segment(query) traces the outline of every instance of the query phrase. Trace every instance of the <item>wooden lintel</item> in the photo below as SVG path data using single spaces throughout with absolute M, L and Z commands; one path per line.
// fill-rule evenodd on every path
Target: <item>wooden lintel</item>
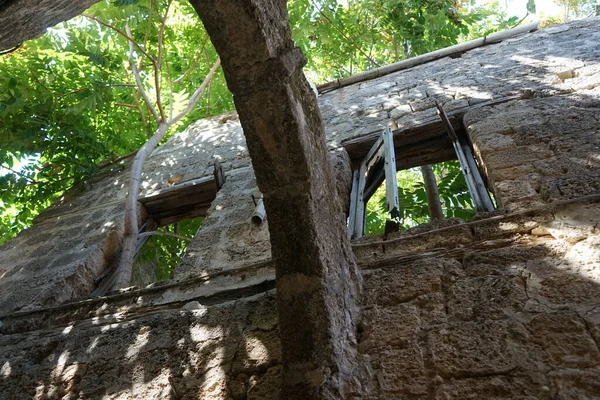
M 446 130 L 440 118 L 436 115 L 421 122 L 409 125 L 403 126 L 393 130 L 394 145 L 396 150 L 400 147 L 440 136 L 447 136 Z M 377 129 L 370 133 L 357 138 L 352 138 L 341 142 L 342 147 L 344 147 L 352 160 L 363 160 L 378 139 L 379 139 L 381 130 Z M 504 103 L 515 100 L 520 99 L 521 95 L 515 95 L 491 100 L 449 112 L 447 115 L 454 129 L 458 132 L 463 131 L 462 118 L 467 112 L 486 107 Z
M 156 199 L 151 202 L 142 202 L 151 215 L 158 211 L 178 207 L 184 205 L 203 203 L 210 203 L 215 197 L 217 191 L 213 191 L 199 192 L 183 192 L 176 196 L 172 196 Z
M 167 225 L 187 219 L 205 215 L 211 203 L 216 196 L 217 190 L 217 185 L 213 176 L 205 177 L 188 181 L 165 189 L 158 193 L 148 196 L 140 197 L 139 201 L 145 208 L 150 216 L 157 221 L 159 226 Z
M 192 208 L 185 211 L 183 210 L 179 210 L 178 209 L 179 213 L 172 215 L 166 216 L 162 216 L 158 218 L 158 226 L 163 226 L 172 224 L 184 220 L 198 217 L 205 216 L 208 209 L 211 205 L 205 205 L 201 207 Z
M 393 131 L 394 145 L 397 151 L 402 147 L 441 137 L 447 136 L 444 126 L 439 119 L 436 121 L 432 121 L 428 123 L 411 127 L 403 127 Z M 346 150 L 352 160 L 359 160 L 364 158 L 372 147 L 381 133 L 364 136 L 341 143 Z M 457 130 L 461 129 L 461 121 L 456 119 L 451 119 L 452 124 Z M 400 158 L 400 153 L 397 154 Z
M 145 196 L 138 197 L 138 201 L 145 203 L 154 201 L 156 199 L 172 196 L 177 196 L 181 191 L 185 189 L 195 191 L 204 191 L 204 190 L 215 186 L 214 177 L 210 176 L 206 176 L 204 177 L 195 179 L 180 183 L 176 185 L 163 189 L 156 193 Z

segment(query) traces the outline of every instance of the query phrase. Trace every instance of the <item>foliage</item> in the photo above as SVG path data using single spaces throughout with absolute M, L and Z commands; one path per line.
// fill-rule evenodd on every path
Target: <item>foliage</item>
M 170 279 L 174 270 L 184 253 L 189 242 L 172 236 L 158 235 L 152 235 L 144 244 L 137 257 L 136 261 L 138 264 L 149 263 L 156 265 L 156 280 Z M 157 229 L 160 232 L 169 232 L 176 233 L 183 236 L 192 237 L 196 234 L 203 220 L 203 217 L 183 221 Z
M 118 32 L 91 19 L 79 17 L 49 30 L 48 34 L 38 39 L 26 42 L 19 50 L 0 58 L 0 133 L 0 185 L 4 189 L 0 195 L 0 245 L 31 223 L 31 219 L 69 188 L 82 183 L 104 165 L 139 148 L 155 130 L 151 116 L 135 87 L 127 61 L 128 41 Z M 200 22 L 187 1 L 174 2 L 164 33 L 162 73 L 159 82 L 163 89 L 165 106 L 177 113 L 183 109 L 197 85 L 201 82 L 217 56 Z M 167 1 L 142 0 L 138 1 L 100 2 L 87 12 L 122 31 L 127 23 L 132 28 L 134 37 L 149 53 L 157 54 L 158 34 Z M 207 115 L 216 114 L 233 108 L 233 103 L 220 72 L 213 82 L 209 94 L 201 100 L 198 108 L 178 124 L 179 128 Z M 142 79 L 147 92 L 156 100 L 155 82 L 148 68 L 148 61 L 139 59 Z
M 437 182 L 443 210 L 446 218 L 461 218 L 469 221 L 475 213 L 465 179 L 457 160 L 432 165 Z M 419 168 L 415 168 L 397 172 L 399 201 L 400 205 L 400 217 L 401 229 L 405 229 L 429 222 L 427 197 L 422 177 Z M 383 233 L 387 216 L 385 190 L 385 185 L 381 185 L 367 204 L 367 221 L 366 234 Z
M 501 11 L 497 1 L 485 6 L 474 6 L 471 1 L 453 0 L 289 0 L 288 5 L 295 41 L 308 57 L 309 78 L 320 82 L 335 79 L 452 45 L 461 41 L 506 28 L 510 24 L 518 23 L 517 17 L 507 19 Z
M 128 41 L 108 24 L 124 33 L 127 23 L 137 43 L 150 54 L 158 55 L 162 18 L 169 0 L 103 0 L 87 11 L 95 19 L 79 17 L 50 29 L 46 36 L 27 42 L 17 51 L 0 57 L 0 170 L 0 243 L 8 240 L 31 222 L 32 218 L 70 188 L 83 183 L 102 167 L 138 149 L 154 131 L 153 119 L 135 87 L 127 59 Z M 312 80 L 320 82 L 348 75 L 442 47 L 516 23 L 516 18 L 506 18 L 496 6 L 476 7 L 471 0 L 289 0 L 288 5 L 294 37 L 309 59 L 308 74 Z M 196 86 L 206 75 L 216 54 L 198 17 L 186 0 L 175 0 L 164 30 L 159 83 L 162 90 L 164 106 L 176 113 L 184 107 Z M 197 119 L 232 109 L 233 103 L 220 71 L 198 107 L 166 135 Z M 135 49 L 144 87 L 154 104 L 157 98 L 151 63 Z M 403 50 L 405 43 L 410 47 L 409 53 Z
M 593 15 L 597 13 L 597 9 L 598 5 L 597 0 L 556 0 L 556 3 L 562 6 L 564 11 L 564 21 L 568 21 Z

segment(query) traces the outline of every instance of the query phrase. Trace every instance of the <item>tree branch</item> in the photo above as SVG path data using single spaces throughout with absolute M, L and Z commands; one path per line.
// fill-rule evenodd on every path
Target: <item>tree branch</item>
M 137 105 L 133 104 L 119 103 L 115 103 L 114 102 L 115 106 L 119 106 L 123 107 L 136 109 L 138 108 Z
M 174 84 L 180 84 L 183 79 L 193 71 L 198 62 L 202 56 L 205 49 L 206 44 L 208 40 L 208 36 L 207 36 L 204 41 L 200 50 L 200 52 L 190 66 L 180 77 L 173 81 Z
M 172 0 L 169 0 L 167 4 L 166 10 L 164 15 L 161 21 L 161 25 L 159 29 L 158 38 L 158 42 L 157 57 L 156 61 L 154 65 L 155 72 L 154 77 L 155 82 L 156 98 L 156 102 L 160 116 L 162 121 L 166 121 L 166 119 L 162 105 L 161 97 L 160 90 L 161 92 L 160 81 L 160 72 L 162 61 L 162 57 L 164 37 L 164 32 L 168 15 Z
M 0 168 L 3 168 L 9 171 L 18 176 L 19 176 L 27 181 L 32 184 L 39 184 L 39 182 L 31 178 L 30 178 L 24 174 L 4 165 L 0 165 Z
M 138 89 L 147 107 L 151 112 L 155 119 L 158 124 L 162 121 L 156 110 L 150 101 L 143 87 L 139 72 L 133 58 L 134 48 L 134 42 L 131 38 L 129 41 L 129 60 L 130 64 L 135 80 Z M 127 24 L 126 29 L 127 32 L 130 36 L 130 30 Z M 154 61 L 152 65 L 156 65 Z
M 111 165 L 113 165 L 119 162 L 129 158 L 133 157 L 138 154 L 139 149 L 136 149 L 136 150 L 132 152 L 122 156 L 120 156 L 106 163 L 98 166 L 98 169 L 103 169 Z
M 342 30 L 336 26 L 334 22 L 325 14 L 313 0 L 310 0 L 314 6 L 318 11 L 333 27 L 337 31 L 357 50 L 362 54 L 377 67 L 381 66 L 361 49 L 350 37 L 346 36 Z
M 154 64 L 156 63 L 153 57 L 148 54 L 131 36 L 131 34 L 127 26 L 127 33 L 126 33 L 112 25 L 105 22 L 91 15 L 83 13 L 82 16 L 93 20 L 100 24 L 113 30 L 119 34 L 124 37 L 129 41 L 130 45 L 132 44 L 145 56 Z
M 188 113 L 192 110 L 194 106 L 202 94 L 209 82 L 213 80 L 214 74 L 220 65 L 222 59 L 218 58 L 200 86 L 194 93 L 191 97 L 185 110 L 184 110 L 179 114 L 168 122 L 169 126 L 176 123 Z

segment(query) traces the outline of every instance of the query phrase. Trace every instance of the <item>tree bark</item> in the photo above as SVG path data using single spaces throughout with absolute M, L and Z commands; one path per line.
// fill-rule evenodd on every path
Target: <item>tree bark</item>
M 436 220 L 443 219 L 444 217 L 439 195 L 439 191 L 437 185 L 436 179 L 431 165 L 425 165 L 421 167 L 421 171 L 423 178 L 426 192 L 427 196 L 428 204 L 429 215 L 432 220 Z
M 161 122 L 158 128 L 151 139 L 146 142 L 138 151 L 132 165 L 131 176 L 131 180 L 126 200 L 124 218 L 124 235 L 119 264 L 116 272 L 114 289 L 120 289 L 129 286 L 135 255 L 137 249 L 138 229 L 138 195 L 140 191 L 141 175 L 145 160 L 164 136 L 169 126 L 166 122 Z
M 144 165 L 147 158 L 162 139 L 170 127 L 174 125 L 190 112 L 204 91 L 209 82 L 211 82 L 215 72 L 220 65 L 220 58 L 214 64 L 202 83 L 192 95 L 185 109 L 176 116 L 167 121 L 159 120 L 157 129 L 153 135 L 137 152 L 131 167 L 131 175 L 128 194 L 125 201 L 124 224 L 124 235 L 121 253 L 119 263 L 113 279 L 114 279 L 113 289 L 121 289 L 127 287 L 130 283 L 132 270 L 135 259 L 137 248 L 139 226 L 138 215 L 138 197 L 140 190 L 141 176 Z M 134 74 L 139 81 L 139 75 L 134 68 Z M 140 90 L 143 94 L 143 88 L 140 81 L 139 86 Z
M 293 44 L 285 2 L 281 0 L 190 0 L 202 20 L 222 60 L 227 84 L 232 92 L 248 146 L 259 188 L 263 194 L 269 222 L 273 258 L 276 268 L 280 334 L 282 348 L 283 378 L 282 399 L 341 399 L 354 390 L 350 382 L 355 377 L 356 333 L 360 279 L 345 232 L 345 216 L 337 199 L 334 175 L 325 140 L 324 130 L 315 97 L 302 71 L 306 59 Z

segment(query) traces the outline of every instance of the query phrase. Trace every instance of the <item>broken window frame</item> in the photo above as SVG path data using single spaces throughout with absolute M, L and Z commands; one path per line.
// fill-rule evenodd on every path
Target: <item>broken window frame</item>
M 395 151 L 393 143 L 393 133 L 390 127 L 386 127 L 361 163 L 359 167 L 353 171 L 353 180 L 348 231 L 348 239 L 356 239 L 363 236 L 366 228 L 366 204 L 385 179 L 386 185 L 386 207 L 388 211 L 388 220 L 386 224 L 386 231 L 389 224 L 397 230 L 400 209 L 396 176 L 396 166 Z
M 386 185 L 386 203 L 388 214 L 385 231 L 387 233 L 398 230 L 400 205 L 399 207 L 396 173 L 396 166 L 395 149 L 393 141 L 393 130 L 387 126 L 380 135 L 358 167 L 353 170 L 352 186 L 347 235 L 350 240 L 358 239 L 366 234 L 366 204 L 385 179 Z M 457 135 L 449 119 L 442 106 L 436 100 L 436 105 L 440 119 L 452 143 L 456 157 L 461 167 L 476 212 L 492 212 L 495 208 L 478 167 L 469 143 Z

